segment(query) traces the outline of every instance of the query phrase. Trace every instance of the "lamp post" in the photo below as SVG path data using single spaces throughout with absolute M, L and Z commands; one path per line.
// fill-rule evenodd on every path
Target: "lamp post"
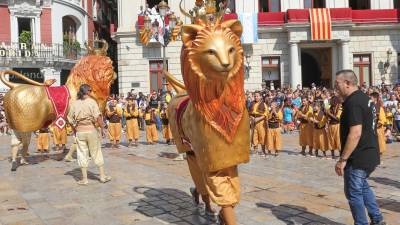
M 390 66 L 390 61 L 392 54 L 392 50 L 389 48 L 387 51 L 387 58 L 385 63 L 384 64 L 384 73 L 382 77 L 382 84 L 384 84 L 385 80 L 385 76 L 388 72 L 388 70 Z
M 159 12 L 159 13 L 161 17 L 163 29 L 162 28 L 163 31 L 164 43 L 162 43 L 163 49 L 163 69 L 167 69 L 166 60 L 166 48 L 169 43 L 169 38 L 171 31 L 175 28 L 176 22 L 177 20 L 175 15 L 171 14 L 169 17 L 169 30 L 166 29 L 165 18 L 166 15 L 169 8 L 168 4 L 163 0 L 158 4 Z
M 250 75 L 251 66 L 250 65 L 250 60 L 251 56 L 250 54 L 246 54 L 245 57 L 245 61 L 246 65 L 245 66 L 245 70 L 246 78 L 248 79 Z

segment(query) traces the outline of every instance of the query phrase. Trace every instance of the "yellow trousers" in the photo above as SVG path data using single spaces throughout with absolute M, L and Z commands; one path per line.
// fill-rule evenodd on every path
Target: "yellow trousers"
M 209 195 L 212 201 L 219 206 L 234 206 L 238 204 L 240 199 L 240 182 L 238 174 L 237 166 L 226 168 L 218 171 L 206 173 L 202 172 L 200 168 L 196 158 L 194 154 L 187 154 L 187 160 L 190 172 L 198 193 L 202 195 Z
M 120 141 L 121 137 L 121 123 L 109 123 L 108 128 L 109 134 L 109 138 L 111 142 L 115 142 L 114 141 L 118 143 Z
M 59 127 L 55 127 L 53 130 L 53 140 L 55 145 L 65 145 L 67 142 L 67 131 L 65 127 L 62 129 L 57 128 Z
M 171 130 L 169 125 L 162 125 L 162 131 L 164 139 L 168 140 L 172 139 L 172 135 Z
M 328 126 L 328 141 L 329 149 L 332 150 L 340 150 L 341 146 L 340 137 L 340 124 L 332 124 Z
M 328 140 L 327 133 L 325 129 L 325 128 L 321 129 L 314 129 L 313 132 L 313 148 L 316 149 L 324 151 L 328 150 Z
M 313 147 L 313 128 L 311 124 L 307 123 L 301 123 L 300 126 L 299 138 L 299 142 L 300 146 L 304 147 L 308 146 Z
M 206 190 L 206 185 L 204 179 L 203 174 L 200 169 L 196 161 L 196 158 L 193 152 L 192 154 L 188 153 L 187 153 L 187 161 L 189 169 L 191 176 L 196 188 L 197 192 L 201 195 L 208 195 L 207 188 Z
M 255 125 L 253 133 L 253 137 L 252 142 L 253 140 L 253 146 L 256 147 L 258 146 L 258 144 L 264 145 L 265 143 L 265 132 L 264 121 L 260 121 Z
M 150 143 L 157 142 L 158 140 L 158 132 L 156 126 L 156 124 L 149 124 L 151 125 L 146 125 L 146 139 L 148 143 Z
M 382 155 L 386 150 L 386 143 L 384 131 L 384 127 L 383 126 L 379 128 L 377 128 L 378 143 L 380 152 Z
M 281 130 L 281 129 L 282 128 L 268 128 L 266 134 L 267 132 L 266 139 L 266 146 L 267 150 L 273 150 L 278 151 L 282 150 Z
M 39 133 L 37 140 L 37 150 L 48 150 L 49 148 L 49 133 Z
M 139 131 L 138 120 L 135 118 L 127 120 L 126 121 L 126 131 L 127 139 L 130 140 L 138 140 L 139 138 Z

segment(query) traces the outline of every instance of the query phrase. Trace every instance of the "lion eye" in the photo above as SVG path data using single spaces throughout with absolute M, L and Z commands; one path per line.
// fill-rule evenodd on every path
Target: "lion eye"
M 211 49 L 210 48 L 207 52 L 208 54 L 213 55 L 215 54 L 215 51 Z
M 229 50 L 229 53 L 233 53 L 235 50 L 234 46 L 233 48 L 232 46 Z

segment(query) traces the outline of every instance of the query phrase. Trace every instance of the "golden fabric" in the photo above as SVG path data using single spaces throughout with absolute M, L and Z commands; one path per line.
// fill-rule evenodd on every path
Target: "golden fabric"
M 138 120 L 135 118 L 127 120 L 126 121 L 126 135 L 128 140 L 138 140 L 139 138 L 139 131 Z
M 48 150 L 49 148 L 49 133 L 40 133 L 38 134 L 37 143 L 37 150 Z
M 59 127 L 54 126 L 53 129 L 53 141 L 55 145 L 65 145 L 67 142 L 67 131 L 65 127 L 62 129 L 57 128 Z
M 258 145 L 259 144 L 263 145 L 265 142 L 265 134 L 266 136 L 264 121 L 262 121 L 264 120 L 260 121 L 255 125 L 253 133 L 253 146 L 257 147 Z
M 257 102 L 252 106 L 252 110 L 251 114 L 253 115 L 260 116 L 266 116 L 267 118 L 268 114 L 268 108 L 266 104 L 264 103 L 262 101 L 262 104 L 264 104 L 264 110 L 266 111 L 262 112 L 258 112 L 257 110 L 260 104 L 260 103 Z
M 381 154 L 383 154 L 386 150 L 386 142 L 384 127 L 379 127 L 381 128 L 377 128 L 377 132 L 379 148 Z
M 232 166 L 234 167 L 229 167 L 224 169 L 213 172 L 205 173 L 204 176 L 205 181 L 207 190 L 210 197 L 213 202 L 219 206 L 234 206 L 238 204 L 240 199 L 240 183 L 237 166 Z
M 131 110 L 131 108 L 128 110 L 128 106 L 129 107 L 133 107 L 129 105 L 126 105 L 124 109 L 124 113 L 123 113 L 125 117 L 137 117 L 139 116 L 139 112 L 138 107 L 134 104 L 133 103 L 134 107 L 134 110 Z
M 155 124 L 150 124 L 152 125 L 146 125 L 146 139 L 148 143 L 153 143 L 158 141 L 158 132 Z
M 201 195 L 208 195 L 207 189 L 206 186 L 203 175 L 203 173 L 200 169 L 197 163 L 196 158 L 194 154 L 187 154 L 187 161 L 189 169 L 191 176 L 196 188 L 197 192 Z
M 313 132 L 313 148 L 317 150 L 320 150 L 325 151 L 329 149 L 328 143 L 328 139 L 326 129 L 314 129 Z
M 266 134 L 267 134 L 266 139 L 266 146 L 267 150 L 274 150 L 278 151 L 282 150 L 281 130 L 281 129 L 282 128 L 268 128 Z
M 164 139 L 168 140 L 171 139 L 172 139 L 172 135 L 171 130 L 169 125 L 162 125 L 162 131 Z
M 341 146 L 340 137 L 340 124 L 332 124 L 328 125 L 328 145 L 330 150 L 340 150 Z
M 121 132 L 122 126 L 121 128 L 121 123 L 109 123 L 108 128 L 109 133 L 109 137 L 110 141 L 117 141 L 117 142 L 121 140 Z
M 313 147 L 313 128 L 312 124 L 308 123 L 302 123 L 299 128 L 300 132 L 299 133 L 299 142 L 300 146 L 304 146 L 302 147 L 308 146 Z

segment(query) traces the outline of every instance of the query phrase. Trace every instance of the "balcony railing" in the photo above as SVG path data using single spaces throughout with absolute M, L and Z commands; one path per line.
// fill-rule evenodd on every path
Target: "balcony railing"
M 33 59 L 38 60 L 49 61 L 72 60 L 74 61 L 79 59 L 87 53 L 86 49 L 78 48 L 68 48 L 61 44 L 34 44 L 30 45 L 22 43 L 16 43 L 4 42 L 0 41 L 0 59 L 8 58 L 11 59 L 16 58 L 29 60 Z
M 400 23 L 400 9 L 387 9 L 379 10 L 381 9 L 367 10 L 353 10 L 350 8 L 330 8 L 330 13 L 332 21 L 337 23 L 344 22 L 352 22 L 358 24 L 373 23 Z M 309 11 L 308 9 L 290 9 L 285 12 L 266 12 L 258 13 L 258 26 L 280 26 L 286 23 L 309 23 L 310 20 Z M 237 14 L 232 13 L 224 15 L 224 20 L 234 19 L 238 18 Z M 144 16 L 138 16 L 138 24 L 139 30 L 144 24 Z

